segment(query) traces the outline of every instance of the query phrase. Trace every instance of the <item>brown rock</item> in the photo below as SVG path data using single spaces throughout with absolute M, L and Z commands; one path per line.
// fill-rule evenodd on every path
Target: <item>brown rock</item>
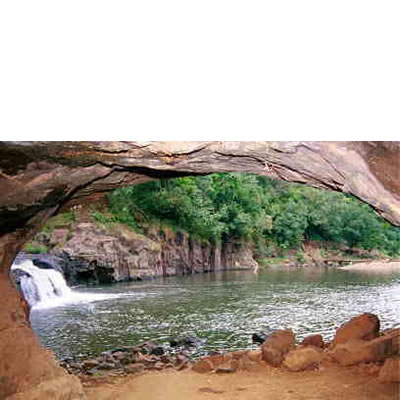
M 392 333 L 383 335 L 371 341 L 354 340 L 339 344 L 329 351 L 328 353 L 332 360 L 344 366 L 358 364 L 364 362 L 374 362 L 381 361 L 388 357 L 399 354 L 400 328 L 390 332 Z
M 232 361 L 228 361 L 222 364 L 217 368 L 216 369 L 216 373 L 235 373 L 238 367 L 238 361 L 236 360 L 230 360 Z
M 253 372 L 259 370 L 261 365 L 260 364 L 259 362 L 255 362 L 251 360 L 248 356 L 245 356 L 238 360 L 238 365 L 237 369 L 245 371 Z
M 400 382 L 400 357 L 397 357 L 393 358 L 387 358 L 379 373 L 379 377 L 378 377 L 381 382 Z
M 270 365 L 277 367 L 281 365 L 286 354 L 295 347 L 295 337 L 294 333 L 290 330 L 280 330 L 271 334 L 261 346 L 262 360 L 266 361 Z
M 205 357 L 201 359 L 209 361 L 212 364 L 214 368 L 218 366 L 226 361 L 226 358 L 224 354 L 216 354 L 216 355 Z
M 165 368 L 165 364 L 161 362 L 157 362 L 155 363 L 153 368 L 157 370 L 163 370 Z
M 240 351 L 235 351 L 230 353 L 233 359 L 237 360 L 243 358 L 241 357 L 247 356 L 248 352 L 247 350 L 238 350 Z
M 262 356 L 261 351 L 248 351 L 247 353 L 247 357 L 252 361 L 257 363 L 261 361 L 262 360 Z
M 136 364 L 132 364 L 125 366 L 124 371 L 127 373 L 138 373 L 142 372 L 145 368 L 145 366 L 141 363 L 134 363 Z
M 283 364 L 285 367 L 291 371 L 298 371 L 314 369 L 318 367 L 321 362 L 323 358 L 323 353 L 321 349 L 317 347 L 313 346 L 307 346 L 295 349 L 289 352 L 285 357 Z
M 100 362 L 94 359 L 88 359 L 90 360 L 85 360 L 83 363 L 83 367 L 86 369 L 90 369 L 99 366 Z
M 192 365 L 192 370 L 196 372 L 203 373 L 205 373 L 210 372 L 214 370 L 213 364 L 210 361 L 202 359 Z
M 188 359 L 184 356 L 180 354 L 178 354 L 177 356 L 176 354 L 175 362 L 173 362 L 173 366 L 174 366 L 176 370 L 181 370 L 187 367 L 189 362 L 188 363 Z
M 330 346 L 332 348 L 339 344 L 345 343 L 349 341 L 356 340 L 370 340 L 375 338 L 379 336 L 380 323 L 378 318 L 375 314 L 365 313 L 353 318 L 348 322 L 342 325 L 337 331 L 334 339 Z
M 324 343 L 322 335 L 317 334 L 313 335 L 311 335 L 304 338 L 300 345 L 307 346 L 311 345 L 319 348 L 324 348 Z
M 171 365 L 178 371 L 182 370 L 186 368 L 187 368 L 189 363 L 187 362 L 185 362 L 180 364 L 173 366 L 175 365 Z M 167 363 L 166 368 L 170 367 L 169 366 Z
M 121 360 L 127 357 L 128 356 L 128 352 L 118 351 L 114 353 L 113 354 L 112 356 L 117 360 Z

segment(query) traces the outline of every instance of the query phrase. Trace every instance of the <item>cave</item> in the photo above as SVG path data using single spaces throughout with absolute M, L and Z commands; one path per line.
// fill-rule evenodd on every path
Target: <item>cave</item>
M 113 189 L 154 179 L 207 174 L 215 172 L 249 172 L 274 178 L 348 193 L 367 203 L 380 215 L 394 225 L 400 226 L 400 142 L 266 142 L 0 142 L 0 149 L 0 252 L 1 264 L 0 291 L 2 298 L 0 310 L 0 398 L 21 399 L 81 399 L 85 397 L 78 378 L 67 374 L 57 363 L 51 352 L 40 347 L 39 343 L 29 324 L 21 297 L 9 279 L 9 270 L 14 259 L 26 241 L 30 239 L 50 217 L 56 214 L 65 207 L 90 201 Z

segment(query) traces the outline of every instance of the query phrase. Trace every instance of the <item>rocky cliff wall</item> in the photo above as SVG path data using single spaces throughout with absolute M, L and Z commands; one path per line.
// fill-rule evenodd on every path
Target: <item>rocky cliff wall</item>
M 34 240 L 51 248 L 50 254 L 59 257 L 67 282 L 71 285 L 83 283 L 89 284 L 108 283 L 125 281 L 149 279 L 160 276 L 180 275 L 213 271 L 224 269 L 246 269 L 256 267 L 257 263 L 253 258 L 252 249 L 247 245 L 234 243 L 212 244 L 201 242 L 180 231 L 174 232 L 166 228 L 152 227 L 147 229 L 146 235 L 139 234 L 122 224 L 115 224 L 106 227 L 94 222 L 81 222 L 72 224 L 68 229 L 56 229 L 47 234 L 39 233 Z

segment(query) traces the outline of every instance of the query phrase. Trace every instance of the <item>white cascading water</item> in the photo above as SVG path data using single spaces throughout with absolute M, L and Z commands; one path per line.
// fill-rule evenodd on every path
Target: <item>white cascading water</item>
M 29 304 L 31 309 L 40 309 L 61 306 L 70 303 L 87 303 L 129 296 L 134 296 L 136 292 L 126 293 L 96 293 L 80 292 L 69 288 L 62 274 L 54 269 L 45 269 L 36 267 L 31 260 L 25 259 L 12 265 L 11 270 L 19 270 L 25 272 L 25 274 L 20 274 L 19 279 L 20 287 L 25 299 Z
M 27 275 L 21 275 L 20 280 L 20 286 L 26 301 L 29 303 L 30 307 L 46 307 L 47 305 L 51 306 L 54 302 L 71 295 L 71 290 L 68 286 L 62 274 L 54 269 L 44 269 L 36 267 L 31 260 L 28 259 L 18 264 L 13 264 L 11 269 L 24 271 Z

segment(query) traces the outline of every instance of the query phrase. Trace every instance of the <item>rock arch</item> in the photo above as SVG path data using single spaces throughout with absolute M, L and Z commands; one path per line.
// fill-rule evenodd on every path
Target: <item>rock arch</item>
M 76 399 L 83 398 L 82 389 L 77 378 L 67 375 L 57 364 L 50 353 L 41 348 L 25 317 L 18 294 L 8 279 L 8 271 L 18 251 L 46 220 L 68 202 L 79 202 L 88 197 L 120 187 L 152 179 L 219 172 L 250 172 L 286 180 L 349 193 L 370 204 L 376 211 L 393 224 L 400 225 L 400 142 L 0 142 L 0 293 L 1 297 L 0 314 L 0 397 L 13 399 L 54 398 Z

